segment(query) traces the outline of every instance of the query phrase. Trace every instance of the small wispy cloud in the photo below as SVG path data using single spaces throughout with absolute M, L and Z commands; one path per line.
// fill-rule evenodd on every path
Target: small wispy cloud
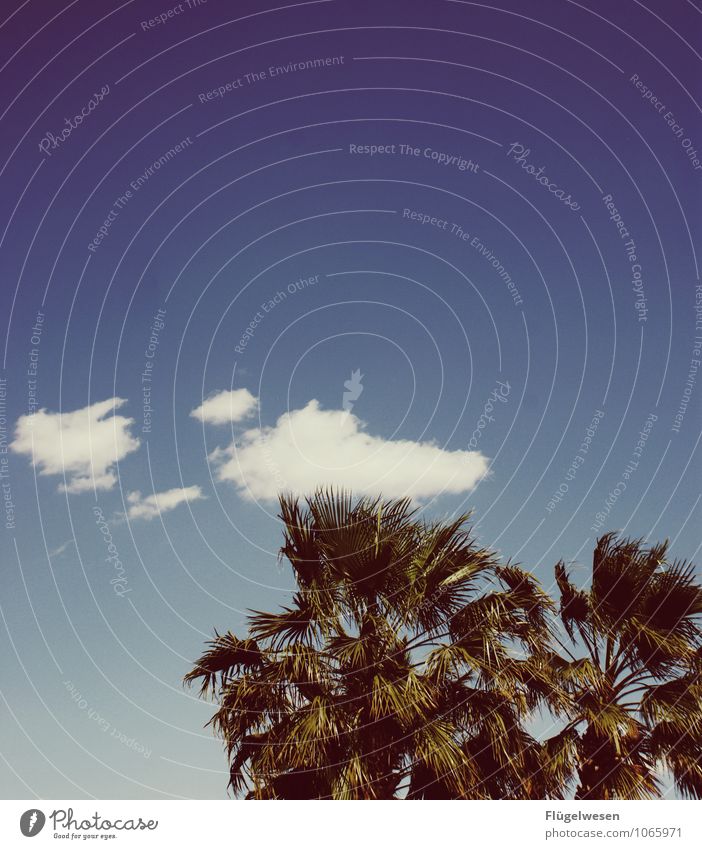
M 216 425 L 227 424 L 231 422 L 237 422 L 253 415 L 258 407 L 258 399 L 246 388 L 231 390 L 224 390 L 208 398 L 198 407 L 191 411 L 190 415 L 205 423 Z
M 70 546 L 74 544 L 74 539 L 69 539 L 56 548 L 49 551 L 49 557 L 57 557 L 64 553 Z
M 195 485 L 187 487 L 170 489 L 162 492 L 144 496 L 138 491 L 130 492 L 127 497 L 128 506 L 127 517 L 133 520 L 139 519 L 149 521 L 165 513 L 173 510 L 183 503 L 205 499 L 206 497 L 199 486 Z

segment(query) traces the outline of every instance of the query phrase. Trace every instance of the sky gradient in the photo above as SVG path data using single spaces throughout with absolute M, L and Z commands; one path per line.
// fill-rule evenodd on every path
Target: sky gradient
M 322 481 L 410 497 L 432 518 L 472 510 L 479 541 L 528 566 L 550 588 L 556 560 L 586 564 L 598 533 L 613 528 L 654 541 L 668 537 L 674 557 L 700 561 L 700 385 L 702 306 L 699 267 L 702 167 L 698 44 L 702 13 L 688 0 L 664 4 L 503 0 L 499 3 L 322 0 L 277 6 L 256 1 L 28 2 L 5 5 L 0 23 L 0 163 L 3 331 L 0 381 L 0 479 L 4 503 L 0 640 L 3 646 L 0 791 L 5 798 L 223 798 L 228 777 L 221 745 L 204 726 L 212 711 L 180 682 L 214 629 L 243 632 L 247 608 L 275 610 L 291 592 L 291 574 L 276 561 L 281 538 L 274 498 L 281 486 L 303 491 Z

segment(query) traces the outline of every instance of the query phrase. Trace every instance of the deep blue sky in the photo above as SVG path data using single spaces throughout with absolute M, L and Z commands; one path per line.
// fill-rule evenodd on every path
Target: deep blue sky
M 1 793 L 8 797 L 223 797 L 227 778 L 220 745 L 202 726 L 212 712 L 179 682 L 214 627 L 242 631 L 246 608 L 275 608 L 286 600 L 291 575 L 275 562 L 280 533 L 271 503 L 245 501 L 231 482 L 219 481 L 207 453 L 232 441 L 229 429 L 204 425 L 188 414 L 215 391 L 244 387 L 259 399 L 263 427 L 316 398 L 323 410 L 340 410 L 346 381 L 360 368 L 363 388 L 352 409 L 374 437 L 431 442 L 445 451 L 465 451 L 497 380 L 510 385 L 509 393 L 481 434 L 478 448 L 490 461 L 490 474 L 473 490 L 424 501 L 429 516 L 473 509 L 481 541 L 531 567 L 548 586 L 556 559 L 586 563 L 596 535 L 593 524 L 633 456 L 639 461 L 603 523 L 649 539 L 671 538 L 674 556 L 699 560 L 700 388 L 694 381 L 683 417 L 675 421 L 702 338 L 702 324 L 695 326 L 702 180 L 702 132 L 698 84 L 701 14 L 690 1 L 676 0 L 652 11 L 636 0 L 473 3 L 328 0 L 270 9 L 261 2 L 194 2 L 152 28 L 146 22 L 179 7 L 175 2 L 29 2 L 4 7 L 0 38 L 0 164 L 4 410 L 7 441 L 34 399 L 50 413 L 68 413 L 116 396 L 142 445 L 118 462 L 115 485 L 95 493 L 60 493 L 61 474 L 35 474 L 28 455 L 11 451 L 6 473 L 15 521 L 3 521 L 3 648 Z M 194 485 L 207 497 L 149 520 L 115 521 L 130 492 L 152 493 Z M 142 432 L 144 356 L 158 309 L 166 311 L 153 361 L 151 432 Z M 130 593 L 117 595 L 93 507 L 108 519 Z M 344 58 L 327 67 L 289 72 L 247 83 L 247 74 L 325 56 Z M 108 89 L 95 109 L 55 148 L 50 143 L 104 86 Z M 245 348 L 238 341 L 263 304 L 283 290 L 286 295 L 260 322 Z M 125 193 L 153 163 L 185 139 L 183 148 L 127 198 Z M 598 411 L 593 439 L 575 474 L 567 471 Z M 522 166 L 532 165 L 578 207 L 568 206 Z M 431 151 L 476 163 L 469 171 L 434 161 Z M 394 153 L 351 153 L 351 145 L 394 145 Z M 622 238 L 603 197 L 609 196 L 630 236 Z M 408 219 L 405 208 L 436 219 L 439 226 Z M 288 283 L 316 275 L 316 283 L 288 293 Z M 205 94 L 238 79 L 243 82 L 208 101 Z M 44 315 L 40 343 L 31 341 L 38 311 Z M 511 291 L 490 261 L 493 256 L 515 284 Z M 107 236 L 88 250 L 112 210 Z M 35 348 L 36 386 L 26 373 Z M 485 247 L 459 239 L 458 226 Z M 634 292 L 631 276 L 640 268 L 641 289 Z M 647 420 L 645 448 L 634 454 Z

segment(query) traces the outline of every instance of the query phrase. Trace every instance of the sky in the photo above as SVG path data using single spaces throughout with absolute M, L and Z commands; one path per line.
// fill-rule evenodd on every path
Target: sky
M 248 608 L 274 610 L 290 597 L 292 574 L 276 559 L 282 535 L 274 501 L 281 488 L 300 493 L 331 483 L 362 493 L 409 496 L 428 519 L 471 512 L 477 538 L 553 585 L 553 565 L 562 558 L 583 582 L 596 536 L 612 528 L 653 541 L 669 538 L 673 557 L 700 561 L 700 385 L 702 298 L 699 269 L 702 162 L 698 51 L 702 14 L 693 3 L 585 2 L 318 0 L 276 6 L 257 1 L 14 1 L 4 5 L 0 25 L 0 225 L 1 287 L 0 474 L 3 509 L 0 793 L 6 798 L 224 798 L 228 776 L 222 746 L 204 726 L 213 710 L 181 682 L 214 630 L 244 632 Z

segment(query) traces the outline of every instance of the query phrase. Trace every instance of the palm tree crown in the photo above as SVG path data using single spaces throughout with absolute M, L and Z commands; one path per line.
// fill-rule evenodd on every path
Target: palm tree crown
M 227 747 L 232 792 L 251 798 L 533 798 L 642 799 L 659 796 L 661 767 L 670 771 L 682 796 L 702 798 L 702 589 L 690 563 L 667 561 L 667 543 L 646 547 L 639 541 L 607 534 L 597 541 L 589 589 L 575 586 L 562 562 L 556 565 L 561 634 L 555 624 L 556 607 L 531 575 L 476 544 L 463 516 L 451 521 L 430 523 L 418 517 L 409 500 L 353 499 L 349 494 L 320 491 L 308 500 L 280 497 L 284 542 L 279 555 L 290 564 L 298 587 L 289 606 L 275 613 L 251 612 L 247 637 L 219 633 L 185 678 L 219 703 L 211 723 Z M 524 727 L 540 707 L 547 707 L 563 728 L 541 744 Z
M 598 540 L 593 559 L 591 588 L 579 589 L 570 580 L 562 561 L 556 567 L 556 581 L 561 594 L 560 615 L 571 646 L 561 644 L 567 657 L 547 652 L 544 658 L 558 685 L 570 699 L 565 708 L 569 721 L 559 735 L 547 742 L 552 770 L 560 770 L 561 781 L 577 774 L 576 799 L 644 799 L 660 795 L 660 766 L 669 769 L 682 796 L 702 797 L 702 640 L 702 590 L 690 563 L 667 561 L 667 543 L 646 548 L 640 540 L 622 539 L 609 533 Z
M 477 546 L 466 527 L 466 517 L 431 524 L 419 519 L 408 500 L 354 499 L 346 493 L 319 492 L 302 503 L 291 496 L 279 500 L 285 540 L 280 554 L 291 565 L 298 587 L 289 606 L 276 613 L 252 612 L 249 635 L 242 640 L 230 633 L 218 634 L 186 678 L 217 699 L 219 708 L 210 721 L 227 746 L 232 791 L 250 798 L 529 798 L 559 793 L 539 764 L 540 748 L 521 723 L 547 691 L 547 678 L 531 655 L 546 638 L 550 601 L 530 575 L 513 565 L 500 565 L 494 553 Z

